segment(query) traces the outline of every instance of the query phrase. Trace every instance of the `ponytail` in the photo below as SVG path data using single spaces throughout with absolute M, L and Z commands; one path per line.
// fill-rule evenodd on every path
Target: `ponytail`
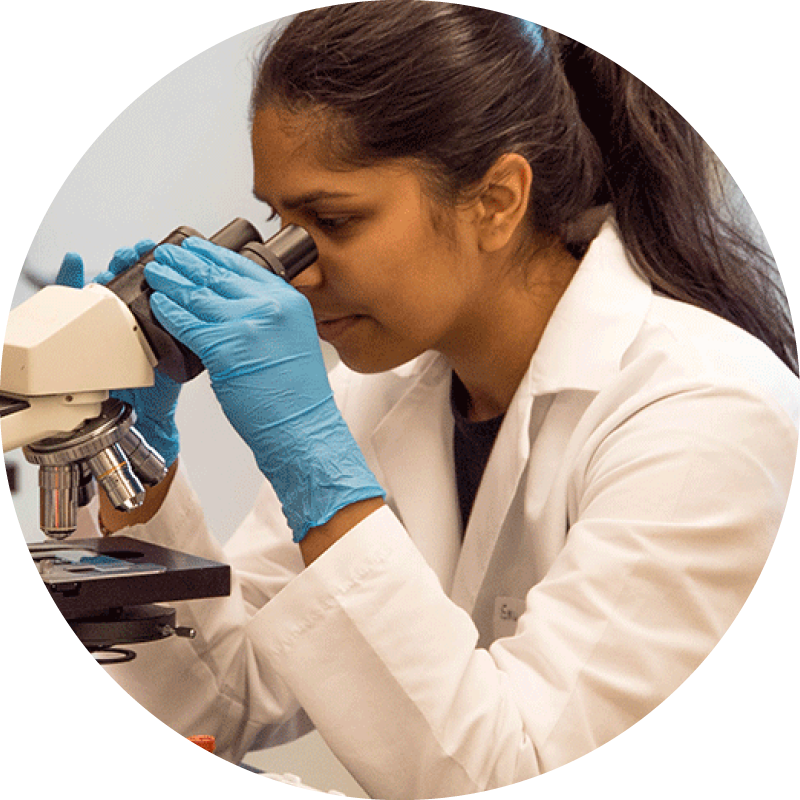
M 534 176 L 528 208 L 528 232 L 557 237 L 569 246 L 582 244 L 570 238 L 605 204 L 612 204 L 625 246 L 658 291 L 716 313 L 765 341 L 792 370 L 797 371 L 796 346 L 782 288 L 772 260 L 724 215 L 724 208 L 712 190 L 715 166 L 708 148 L 691 126 L 654 92 L 608 59 L 568 38 L 510 16 L 472 6 L 412 0 L 385 0 L 337 5 L 302 13 L 266 43 L 259 57 L 251 102 L 251 115 L 266 104 L 279 104 L 294 112 L 312 106 L 329 110 L 331 153 L 339 162 L 361 165 L 408 157 L 425 168 L 430 190 L 440 201 L 453 203 L 468 195 L 502 154 L 519 153 L 530 163 Z
M 594 202 L 612 204 L 625 247 L 658 292 L 717 314 L 761 339 L 797 374 L 798 368 L 796 343 L 783 289 L 771 254 L 760 248 L 727 206 L 724 170 L 702 138 L 668 103 L 631 74 L 598 53 L 563 36 L 552 35 L 564 73 L 573 90 L 582 121 L 595 139 L 602 155 L 604 179 Z

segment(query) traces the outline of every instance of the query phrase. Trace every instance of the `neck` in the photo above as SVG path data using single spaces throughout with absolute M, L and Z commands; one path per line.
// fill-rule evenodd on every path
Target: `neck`
M 468 329 L 461 332 L 444 353 L 469 394 L 468 419 L 475 421 L 490 419 L 506 412 L 526 371 L 555 308 L 577 269 L 578 261 L 559 245 L 540 252 L 516 276 L 509 276 L 509 280 L 495 283 L 474 311 Z

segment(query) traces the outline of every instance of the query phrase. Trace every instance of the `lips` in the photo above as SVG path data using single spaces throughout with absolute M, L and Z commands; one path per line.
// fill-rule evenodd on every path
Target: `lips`
M 365 318 L 361 315 L 344 316 L 324 318 L 317 318 L 316 322 L 317 328 L 320 338 L 327 342 L 332 343 Z

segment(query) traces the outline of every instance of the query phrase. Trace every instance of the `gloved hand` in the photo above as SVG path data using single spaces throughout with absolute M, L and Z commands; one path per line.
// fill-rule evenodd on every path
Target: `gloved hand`
M 133 389 L 115 390 L 110 395 L 132 406 L 136 415 L 136 428 L 150 445 L 161 455 L 168 467 L 172 465 L 179 453 L 179 436 L 174 417 L 181 385 L 156 369 L 154 386 Z M 132 248 L 124 248 L 116 251 L 107 269 L 95 278 L 93 282 L 105 285 L 114 277 L 132 266 L 145 254 L 155 247 L 155 243 L 149 240 L 142 240 Z M 75 253 L 66 253 L 56 279 L 56 284 L 76 288 L 84 288 L 84 266 L 81 256 Z
M 258 466 L 275 490 L 297 543 L 302 540 L 310 528 L 326 523 L 337 511 L 354 502 L 384 495 L 336 406 L 327 376 L 311 309 L 306 299 L 286 282 L 238 254 L 198 238 L 188 238 L 181 246 L 161 245 L 155 252 L 155 260 L 145 268 L 145 277 L 154 290 L 150 305 L 163 328 L 198 355 L 209 373 L 213 389 L 229 421 L 253 452 Z

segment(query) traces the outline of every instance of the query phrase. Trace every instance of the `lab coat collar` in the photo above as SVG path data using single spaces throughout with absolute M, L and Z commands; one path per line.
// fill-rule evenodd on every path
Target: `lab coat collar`
M 409 376 L 410 386 L 373 431 L 371 444 L 379 466 L 379 478 L 387 492 L 387 501 L 396 513 L 428 564 L 433 568 L 446 592 L 450 589 L 461 538 L 461 529 L 454 477 L 454 463 L 452 450 L 453 422 L 449 401 L 451 368 L 444 358 L 431 354 L 427 354 L 402 370 Z
M 614 221 L 608 220 L 591 244 L 574 277 L 552 314 L 523 382 L 525 389 L 532 396 L 570 389 L 598 391 L 618 373 L 623 356 L 639 330 L 650 305 L 652 294 L 651 286 L 629 259 Z

